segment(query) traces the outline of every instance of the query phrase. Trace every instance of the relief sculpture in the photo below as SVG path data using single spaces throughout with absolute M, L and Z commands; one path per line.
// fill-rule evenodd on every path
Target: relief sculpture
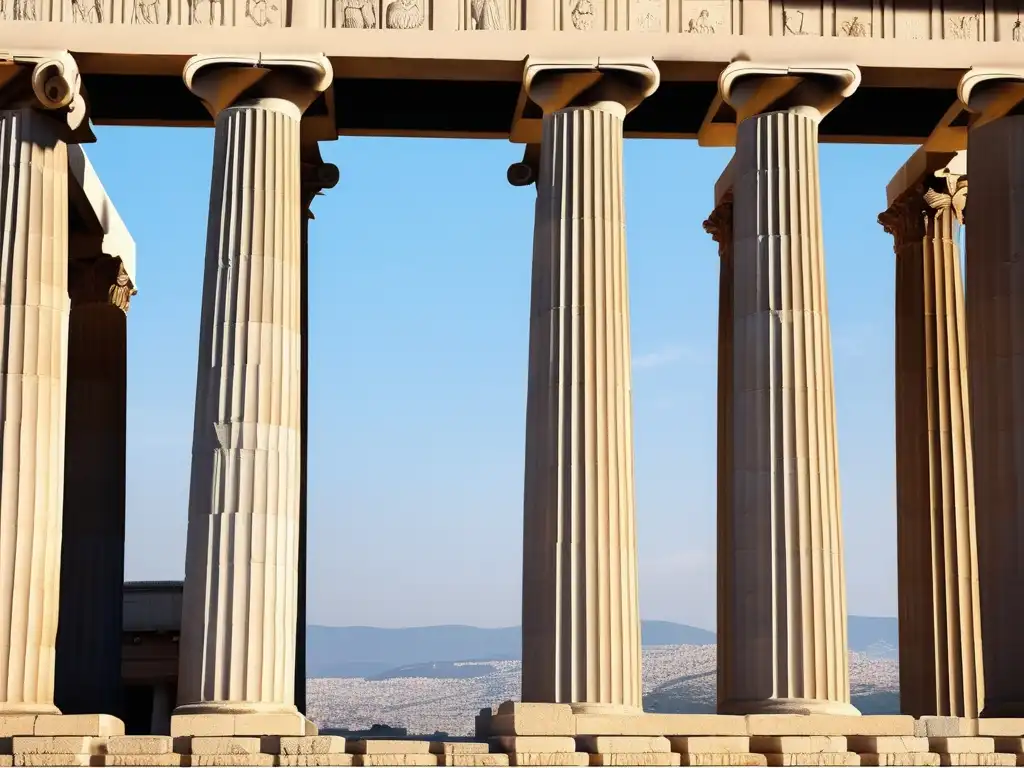
M 338 0 L 337 6 L 341 12 L 342 27 L 352 29 L 377 29 L 377 10 L 374 0 Z
M 783 18 L 784 34 L 791 35 L 805 35 L 810 34 L 804 30 L 805 18 L 804 11 L 783 11 Z
M 103 19 L 102 6 L 99 0 L 71 0 L 72 23 L 101 23 Z
M 131 21 L 132 24 L 157 24 L 161 23 L 159 16 L 159 4 L 160 0 L 134 0 Z
M 1011 37 L 1014 42 L 1021 42 L 1022 36 L 1021 38 L 1022 28 L 1021 30 L 1022 22 L 1019 16 L 1015 21 L 1012 28 L 1011 33 Z
M 13 21 L 22 20 L 33 21 L 37 20 L 36 9 L 36 0 L 0 0 L 0 19 Z
M 952 17 L 947 20 L 947 37 L 959 40 L 977 40 L 978 15 L 961 15 Z
M 575 29 L 582 31 L 588 31 L 593 27 L 594 13 L 593 5 L 591 0 L 577 0 L 571 13 L 571 20 Z
M 419 4 L 419 0 L 394 0 L 387 6 L 385 21 L 387 29 L 417 29 L 422 25 L 424 17 Z
M 470 7 L 470 12 L 473 28 L 477 30 L 493 30 L 504 31 L 508 30 L 507 13 L 504 0 L 472 0 Z
M 660 0 L 630 0 L 630 30 L 646 32 L 664 31 L 663 12 L 663 7 Z
M 222 0 L 189 0 L 190 10 L 190 23 L 198 25 L 213 25 L 218 24 L 222 14 Z
M 711 20 L 709 11 L 706 9 L 701 9 L 696 17 L 689 19 L 687 31 L 692 34 L 716 34 L 715 26 Z
M 260 27 L 271 25 L 274 23 L 274 17 L 269 13 L 272 11 L 277 12 L 278 6 L 269 3 L 269 0 L 246 0 L 245 5 L 245 17 L 249 19 L 255 26 Z
M 840 28 L 843 34 L 848 37 L 870 37 L 868 27 L 856 15 L 842 23 Z

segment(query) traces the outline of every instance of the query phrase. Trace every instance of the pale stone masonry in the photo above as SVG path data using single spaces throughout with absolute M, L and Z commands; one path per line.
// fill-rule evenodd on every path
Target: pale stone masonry
M 294 713 L 295 632 L 298 572 L 301 436 L 301 233 L 300 122 L 303 111 L 330 82 L 332 67 L 324 57 L 276 62 L 213 57 L 194 57 L 186 67 L 185 80 L 217 118 L 201 326 L 180 661 L 178 715 L 205 713 Z
M 896 436 L 901 710 L 907 714 L 977 717 L 984 697 L 977 548 L 964 295 L 958 239 L 967 197 L 966 154 L 928 153 L 920 149 L 895 176 L 888 189 L 889 207 L 878 220 L 894 238 L 896 278 Z
M 833 370 L 825 282 L 818 170 L 818 125 L 822 115 L 856 88 L 861 76 L 856 67 L 810 71 L 737 63 L 725 69 L 720 79 L 723 98 L 734 107 L 740 120 L 733 163 L 732 342 L 731 422 L 730 492 L 719 530 L 728 547 L 719 547 L 719 566 L 729 587 L 720 599 L 719 713 L 856 713 L 850 702 Z
M 634 496 L 631 370 L 622 159 L 624 117 L 659 85 L 659 72 L 650 60 L 599 68 L 530 62 L 526 66 L 527 91 L 545 112 L 537 190 L 530 328 L 523 561 L 523 701 L 571 703 L 581 708 L 641 709 L 640 638 Z

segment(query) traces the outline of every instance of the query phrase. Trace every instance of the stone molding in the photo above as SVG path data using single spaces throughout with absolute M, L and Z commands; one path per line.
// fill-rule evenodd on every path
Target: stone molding
M 723 100 L 735 109 L 738 122 L 760 113 L 798 108 L 810 109 L 818 114 L 819 119 L 825 116 L 840 103 L 856 91 L 861 81 L 861 73 L 856 64 L 848 63 L 792 66 L 735 61 L 723 70 L 718 79 L 719 92 Z
M 660 72 L 652 58 L 597 59 L 576 61 L 546 60 L 531 56 L 527 59 L 523 77 L 523 90 L 547 114 L 563 109 L 574 107 L 607 108 L 611 105 L 619 105 L 623 117 L 634 109 L 646 98 L 656 91 L 660 83 Z

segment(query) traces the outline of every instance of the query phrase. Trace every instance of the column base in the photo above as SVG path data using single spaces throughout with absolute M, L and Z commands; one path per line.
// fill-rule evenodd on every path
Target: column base
M 179 706 L 171 716 L 171 737 L 214 736 L 228 737 L 293 736 L 318 736 L 318 727 L 300 713 L 294 705 L 236 701 L 232 702 L 203 702 Z
M 795 698 L 765 698 L 767 699 L 731 701 L 720 702 L 717 708 L 718 714 L 739 715 L 768 714 L 797 715 L 829 715 L 858 716 L 862 714 L 850 703 L 832 700 Z
M 642 715 L 643 711 L 642 707 L 629 705 L 619 704 L 580 702 L 570 704 L 573 714 L 586 715 Z
M 50 705 L 35 703 L 6 703 L 0 702 L 0 716 L 35 715 L 60 715 L 61 711 L 55 705 L 49 704 Z

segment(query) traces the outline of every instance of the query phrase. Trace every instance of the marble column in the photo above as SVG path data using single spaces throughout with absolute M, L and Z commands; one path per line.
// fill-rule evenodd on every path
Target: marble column
M 851 705 L 847 653 L 847 628 L 834 397 L 834 381 L 827 306 L 819 190 L 818 125 L 824 113 L 859 84 L 857 67 L 807 71 L 738 62 L 725 70 L 719 83 L 723 98 L 735 108 L 740 120 L 733 163 L 733 254 L 731 415 L 731 457 L 726 461 L 731 478 L 726 519 L 720 523 L 720 579 L 730 587 L 720 597 L 719 712 L 734 714 L 767 713 L 857 714 Z
M 919 717 L 930 715 L 977 717 L 983 698 L 980 610 L 964 305 L 958 239 L 968 184 L 962 172 L 927 167 L 913 174 L 907 189 L 907 164 L 892 182 L 904 188 L 890 198 L 890 206 L 878 220 L 893 237 L 896 256 L 896 430 L 900 696 L 902 713 Z M 914 158 L 928 159 L 919 151 Z
M 134 289 L 119 259 L 98 254 L 98 258 L 73 260 L 69 264 L 69 290 L 71 302 L 68 345 L 65 486 L 60 576 L 60 620 L 57 639 L 55 702 L 64 713 L 120 713 L 122 620 L 124 568 L 126 428 L 126 312 Z
M 967 136 L 971 189 L 970 220 L 966 230 L 966 324 L 970 347 L 968 362 L 973 432 L 974 478 L 977 525 L 985 702 L 982 715 L 993 717 L 1024 717 L 1024 656 L 1021 652 L 1021 596 L 1024 592 L 1024 426 L 1024 263 L 1018 258 L 1024 246 L 1024 116 L 1006 114 L 1016 105 L 1024 95 L 1024 72 L 971 70 L 960 83 L 960 99 L 977 115 Z
M 716 207 L 702 226 L 718 244 L 720 264 L 718 338 L 717 403 L 717 536 L 718 562 L 725 561 L 732 549 L 734 539 L 730 525 L 732 505 L 732 425 L 733 313 L 733 195 L 731 183 L 731 164 L 723 175 L 728 185 L 716 197 Z M 729 614 L 729 601 L 724 599 L 733 589 L 730 569 L 717 568 L 718 653 L 723 656 L 731 655 L 732 635 L 728 628 Z M 718 691 L 730 690 L 731 684 L 727 677 L 731 670 L 728 665 L 718 664 Z
M 527 63 L 524 87 L 545 112 L 538 170 L 530 328 L 524 516 L 523 625 L 523 702 L 570 703 L 579 711 L 639 711 L 641 707 L 640 638 L 634 498 L 629 321 L 622 158 L 624 117 L 659 85 L 659 72 L 650 59 L 606 67 Z
M 177 714 L 297 713 L 294 702 L 301 454 L 301 215 L 300 122 L 303 111 L 332 81 L 331 63 L 324 57 L 298 58 L 196 56 L 186 64 L 185 81 L 215 116 L 214 158 L 201 323 L 180 656 Z
M 58 611 L 63 487 L 69 297 L 67 282 L 68 238 L 68 141 L 76 124 L 68 109 L 78 94 L 79 76 L 74 60 L 68 54 L 55 54 L 24 65 L 18 63 L 0 104 L 0 272 L 5 277 L 0 285 L 0 413 L 0 672 L 0 715 L 23 713 L 57 713 L 53 697 Z

